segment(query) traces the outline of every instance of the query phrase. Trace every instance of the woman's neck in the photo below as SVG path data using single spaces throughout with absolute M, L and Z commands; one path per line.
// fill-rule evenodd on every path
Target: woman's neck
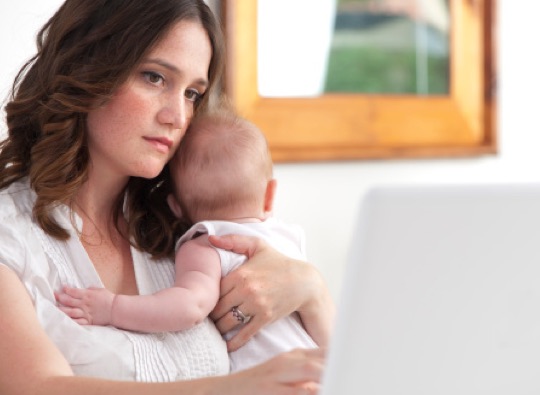
M 113 238 L 114 229 L 116 225 L 114 222 L 114 211 L 115 205 L 127 184 L 128 178 L 124 180 L 113 180 L 107 177 L 98 178 L 90 174 L 88 179 L 79 190 L 72 205 L 72 209 L 83 219 L 83 224 L 82 235 L 90 236 L 98 234 L 102 237 Z
M 80 189 L 71 206 L 82 220 L 82 226 L 79 230 L 79 239 L 95 268 L 105 287 L 115 293 L 134 294 L 138 293 L 130 247 L 127 234 L 127 223 L 122 215 L 115 219 L 114 212 L 115 206 L 122 195 L 128 180 L 111 180 L 111 176 L 98 178 L 90 176 L 87 181 Z

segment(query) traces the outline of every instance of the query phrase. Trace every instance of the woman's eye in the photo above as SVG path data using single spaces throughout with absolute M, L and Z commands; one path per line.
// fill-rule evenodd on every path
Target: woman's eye
M 142 73 L 144 78 L 150 83 L 155 85 L 164 83 L 164 77 L 158 73 L 149 71 L 146 71 Z
M 189 101 L 196 102 L 200 100 L 202 96 L 203 95 L 196 90 L 194 89 L 189 89 L 185 91 L 185 96 Z

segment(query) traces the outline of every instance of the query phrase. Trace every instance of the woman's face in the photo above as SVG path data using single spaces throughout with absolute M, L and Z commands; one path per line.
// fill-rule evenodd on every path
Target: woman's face
M 157 176 L 174 153 L 193 115 L 195 102 L 206 90 L 208 83 L 208 71 L 212 53 L 211 43 L 205 30 L 198 22 L 188 21 L 181 21 L 172 28 L 133 72 L 129 78 L 106 104 L 88 114 L 88 146 L 91 163 L 91 172 L 95 172 L 98 177 L 118 177 L 123 178 L 131 176 L 150 178 Z

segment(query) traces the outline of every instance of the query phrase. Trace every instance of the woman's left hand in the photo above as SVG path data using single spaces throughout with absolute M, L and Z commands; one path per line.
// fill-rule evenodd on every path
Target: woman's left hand
M 239 325 L 239 320 L 232 311 L 235 306 L 245 316 L 250 317 L 248 321 L 233 338 L 228 341 L 228 351 L 234 351 L 243 345 L 264 326 L 288 315 L 295 311 L 299 313 L 305 328 L 317 344 L 322 347 L 327 346 L 334 313 L 334 306 L 327 288 L 318 270 L 308 263 L 290 258 L 280 253 L 261 240 L 254 237 L 233 235 L 219 237 L 211 235 L 209 239 L 214 246 L 248 256 L 248 261 L 222 279 L 219 301 L 211 314 L 219 331 L 224 334 Z

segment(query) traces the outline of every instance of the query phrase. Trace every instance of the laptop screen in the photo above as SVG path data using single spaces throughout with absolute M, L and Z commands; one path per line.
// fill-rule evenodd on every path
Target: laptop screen
M 421 186 L 374 187 L 362 201 L 338 307 L 338 316 L 323 380 L 322 395 L 395 394 L 507 395 L 540 393 L 540 185 L 473 185 Z

